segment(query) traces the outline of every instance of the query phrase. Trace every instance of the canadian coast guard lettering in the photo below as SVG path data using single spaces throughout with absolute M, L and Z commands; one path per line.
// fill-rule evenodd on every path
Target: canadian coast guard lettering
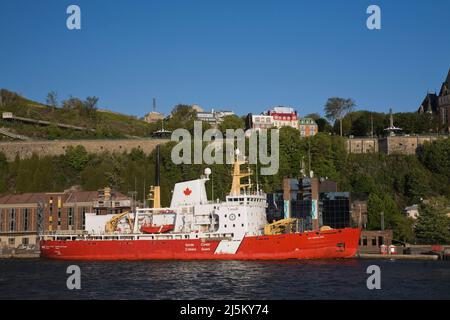
M 215 254 L 236 254 L 240 245 L 242 241 L 243 240 L 221 240 L 219 244 L 216 249 Z

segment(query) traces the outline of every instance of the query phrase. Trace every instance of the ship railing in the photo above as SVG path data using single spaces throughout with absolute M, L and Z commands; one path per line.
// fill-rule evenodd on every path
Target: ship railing
M 45 236 L 48 235 L 83 235 L 88 234 L 88 231 L 84 230 L 56 230 L 52 231 L 44 231 L 39 233 L 39 235 Z
M 204 233 L 200 234 L 196 233 L 184 233 L 162 234 L 92 234 L 71 234 L 67 233 L 65 234 L 61 233 L 43 234 L 39 238 L 46 240 L 62 241 L 71 240 L 69 241 L 95 240 L 99 241 L 104 240 L 231 240 L 235 234 L 231 233 L 216 233 Z

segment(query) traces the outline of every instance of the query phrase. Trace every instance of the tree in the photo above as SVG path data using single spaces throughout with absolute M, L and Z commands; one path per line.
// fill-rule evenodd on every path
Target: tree
M 447 214 L 449 213 L 449 201 L 444 197 L 435 197 L 430 199 L 426 202 L 422 203 L 419 209 L 419 215 L 416 226 L 416 234 L 417 238 L 420 242 L 429 244 L 446 243 L 450 242 L 450 219 Z
M 420 161 L 430 170 L 437 173 L 444 175 L 450 179 L 450 139 L 441 139 L 434 141 L 430 143 L 427 142 L 419 148 L 419 153 L 418 151 Z
M 242 118 L 235 115 L 230 115 L 224 117 L 222 122 L 219 125 L 219 130 L 224 134 L 226 133 L 226 129 L 234 129 L 232 130 L 240 129 L 244 129 L 245 125 L 245 124 Z
M 368 202 L 367 207 L 368 205 L 368 223 L 367 228 L 370 230 L 380 230 L 381 228 L 381 213 L 384 209 L 384 205 L 383 201 L 377 194 L 373 193 L 369 195 Z
M 85 112 L 87 116 L 93 120 L 96 120 L 97 110 L 97 106 L 99 99 L 100 98 L 93 96 L 89 96 L 91 97 L 87 97 L 83 104 L 84 108 L 84 112 Z
M 196 119 L 196 114 L 197 114 L 196 110 L 191 107 L 193 106 L 182 104 L 177 104 L 173 109 L 167 124 L 168 129 L 172 131 L 179 128 L 183 128 L 189 130 L 192 134 L 194 126 L 194 122 Z
M 324 109 L 325 111 L 325 115 L 327 119 L 340 122 L 340 135 L 343 136 L 342 124 L 342 120 L 346 113 L 351 112 L 356 103 L 351 99 L 347 99 L 336 97 L 332 97 L 334 98 L 329 98 L 326 104 Z
M 80 145 L 76 145 L 78 146 L 70 146 L 66 149 L 65 156 L 66 160 L 70 167 L 71 167 L 78 172 L 81 172 L 85 167 L 89 159 L 89 156 L 84 146 Z
M 54 108 L 58 107 L 57 94 L 55 91 L 52 91 L 48 93 L 46 99 L 46 104 Z
M 310 118 L 316 121 L 322 117 L 317 113 L 309 113 L 311 114 L 307 114 L 304 118 Z
M 324 132 L 331 133 L 333 129 L 333 128 L 329 122 L 324 118 L 320 118 L 316 120 L 315 120 L 318 127 L 318 131 L 320 132 Z
M 99 98 L 94 96 L 89 96 L 91 97 L 87 97 L 84 103 L 85 107 L 89 110 L 95 110 L 97 108 L 97 104 L 99 100 Z

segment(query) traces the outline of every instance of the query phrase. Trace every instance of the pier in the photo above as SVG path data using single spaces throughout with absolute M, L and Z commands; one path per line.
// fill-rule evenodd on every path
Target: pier
M 404 260 L 439 260 L 439 255 L 435 255 L 415 254 L 363 254 L 361 253 L 356 255 L 357 258 L 364 259 L 385 259 Z

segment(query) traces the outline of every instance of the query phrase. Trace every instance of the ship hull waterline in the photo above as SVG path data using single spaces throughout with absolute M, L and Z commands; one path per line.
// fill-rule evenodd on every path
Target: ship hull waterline
M 157 240 L 40 240 L 41 258 L 63 260 L 95 260 L 99 261 L 124 260 L 275 260 L 298 259 L 329 259 L 352 258 L 356 253 L 360 236 L 360 229 L 349 228 L 321 232 L 316 231 L 288 234 L 244 237 L 235 253 L 216 253 L 217 249 L 221 240 L 195 239 Z

